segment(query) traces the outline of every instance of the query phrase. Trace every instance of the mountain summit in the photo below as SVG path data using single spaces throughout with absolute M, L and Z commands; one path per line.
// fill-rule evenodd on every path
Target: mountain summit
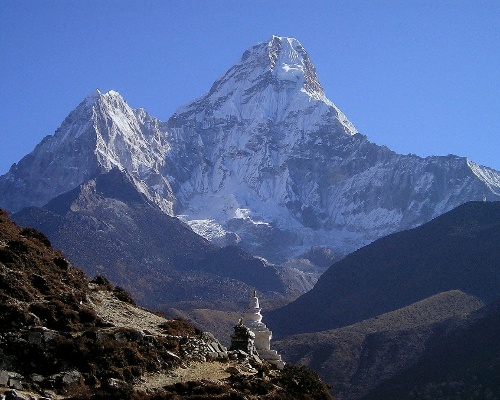
M 93 92 L 66 119 L 54 135 L 46 138 L 4 176 L 0 177 L 0 205 L 14 211 L 29 205 L 42 205 L 57 196 L 113 168 L 126 171 L 140 192 L 153 204 L 169 215 L 178 216 L 204 237 L 220 244 L 235 244 L 277 263 L 308 251 L 313 246 L 323 246 L 342 252 L 348 252 L 387 234 L 419 225 L 467 201 L 483 199 L 500 200 L 500 173 L 457 156 L 423 158 L 412 155 L 399 155 L 385 147 L 371 143 L 326 96 L 307 52 L 296 39 L 273 36 L 270 41 L 253 46 L 202 96 L 179 109 L 165 123 L 153 118 L 143 109 L 131 109 L 117 92 Z
M 303 77 L 302 86 L 303 90 L 312 97 L 321 100 L 325 100 L 325 95 L 317 77 L 314 65 L 311 62 L 306 51 L 297 39 L 290 38 L 286 38 L 274 36 L 268 45 L 269 55 L 271 63 L 271 69 L 276 77 L 281 80 L 300 81 Z
M 475 165 L 464 158 L 403 156 L 369 142 L 325 95 L 308 54 L 296 39 L 273 36 L 269 42 L 254 46 L 214 84 L 208 93 L 177 111 L 168 122 L 168 131 L 190 151 L 189 166 L 182 162 L 183 153 L 170 152 L 171 165 L 183 165 L 184 170 L 171 181 L 180 212 L 196 231 L 214 240 L 229 230 L 237 233 L 246 249 L 277 262 L 319 245 L 349 251 L 388 233 L 418 225 L 468 200 L 481 198 L 487 192 L 491 199 L 499 199 L 500 182 L 498 173 Z
M 307 130 L 314 120 L 332 113 L 341 120 L 346 133 L 353 134 L 357 132 L 354 127 L 333 103 L 328 100 L 318 79 L 315 68 L 306 51 L 297 39 L 274 36 L 269 42 L 257 44 L 243 53 L 241 60 L 232 67 L 218 80 L 214 83 L 208 93 L 192 103 L 179 109 L 174 117 L 183 119 L 195 117 L 196 121 L 204 120 L 213 125 L 223 122 L 229 118 L 236 123 L 240 122 L 259 124 L 284 122 L 291 118 L 296 119 L 295 113 L 303 115 L 311 114 L 302 124 L 302 128 Z

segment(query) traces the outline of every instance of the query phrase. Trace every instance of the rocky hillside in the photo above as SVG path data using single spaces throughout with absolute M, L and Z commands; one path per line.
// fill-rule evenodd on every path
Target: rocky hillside
M 297 333 L 321 331 L 352 324 L 403 307 L 439 293 L 451 290 L 459 290 L 479 298 L 486 303 L 494 301 L 500 297 L 500 202 L 469 202 L 419 227 L 387 236 L 349 255 L 329 268 L 320 278 L 313 289 L 285 307 L 270 313 L 269 326 L 279 336 Z
M 111 286 L 106 279 L 99 277 L 91 281 L 59 251 L 53 249 L 46 236 L 31 228 L 19 228 L 8 217 L 6 211 L 0 210 L 0 392 L 5 399 L 204 399 L 330 399 L 327 389 L 315 374 L 303 368 L 290 366 L 279 372 L 257 357 L 250 358 L 242 352 L 227 351 L 211 334 L 201 332 L 183 320 L 169 320 L 136 306 L 130 296 L 121 288 Z

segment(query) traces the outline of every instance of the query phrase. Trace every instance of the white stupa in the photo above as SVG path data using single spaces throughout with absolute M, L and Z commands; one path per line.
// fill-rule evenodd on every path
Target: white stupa
M 244 315 L 243 322 L 255 335 L 254 344 L 256 350 L 260 357 L 275 365 L 278 369 L 282 369 L 285 365 L 277 351 L 270 349 L 270 341 L 272 337 L 272 333 L 262 321 L 261 308 L 259 307 L 259 303 L 255 289 L 253 295 L 253 296 Z

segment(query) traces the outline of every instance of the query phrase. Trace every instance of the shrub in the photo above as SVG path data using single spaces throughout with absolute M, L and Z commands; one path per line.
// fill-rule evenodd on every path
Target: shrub
M 46 235 L 41 232 L 40 232 L 33 228 L 29 227 L 25 228 L 23 228 L 20 233 L 22 237 L 23 236 L 29 238 L 33 238 L 39 241 L 44 245 L 49 248 L 52 247 L 50 240 L 48 239 Z
M 135 301 L 133 299 L 129 293 L 121 287 L 118 286 L 113 289 L 113 292 L 118 299 L 132 305 L 136 305 Z
M 112 291 L 113 287 L 107 278 L 101 275 L 97 275 L 91 282 L 99 286 L 99 289 L 102 290 Z
M 295 394 L 295 398 L 326 400 L 332 400 L 332 396 L 330 395 L 328 386 L 322 381 L 317 373 L 304 366 L 298 366 L 287 364 L 280 375 L 279 381 L 285 389 L 288 394 Z
M 164 330 L 166 334 L 177 336 L 186 336 L 195 337 L 201 335 L 202 332 L 198 329 L 194 327 L 191 323 L 182 318 L 175 318 L 177 319 L 167 321 L 159 326 Z

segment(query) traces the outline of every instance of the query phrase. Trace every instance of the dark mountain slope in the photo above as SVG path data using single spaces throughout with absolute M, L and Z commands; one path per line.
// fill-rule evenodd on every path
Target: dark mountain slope
M 392 399 L 407 400 L 431 398 L 435 400 L 473 400 L 496 399 L 500 398 L 500 301 L 480 310 L 471 317 L 469 322 L 451 331 L 444 330 L 427 342 L 424 354 L 417 363 L 410 368 L 398 374 L 372 391 L 364 400 L 373 400 Z
M 241 280 L 243 278 L 245 282 L 256 287 L 261 286 L 265 283 L 267 290 L 273 290 L 278 292 L 283 290 L 283 284 L 280 279 L 275 268 L 271 266 L 267 266 L 262 260 L 253 256 L 236 246 L 228 246 L 213 251 L 197 265 L 197 269 L 207 272 L 237 280 Z
M 88 280 L 83 272 L 72 267 L 71 263 L 64 257 L 62 253 L 51 248 L 50 242 L 45 235 L 31 228 L 19 229 L 8 217 L 6 212 L 0 209 L 0 323 L 0 332 L 13 328 L 25 328 L 43 323 L 49 328 L 58 329 L 62 328 L 67 331 L 95 326 L 99 321 L 90 309 L 84 300 L 88 292 Z
M 228 300 L 243 299 L 255 288 L 263 292 L 285 292 L 276 268 L 241 251 L 230 248 L 218 249 L 193 231 L 178 219 L 167 215 L 151 204 L 147 198 L 138 192 L 125 172 L 114 169 L 58 197 L 42 208 L 26 208 L 13 216 L 19 225 L 32 226 L 46 233 L 55 246 L 60 248 L 90 275 L 103 274 L 112 282 L 126 288 L 143 304 L 152 307 L 159 307 L 162 303 L 189 300 L 220 300 L 221 293 Z
M 280 336 L 303 332 L 321 331 L 354 323 L 407 305 L 444 291 L 459 290 L 476 296 L 486 302 L 491 302 L 500 297 L 500 202 L 471 202 L 458 207 L 420 227 L 385 237 L 349 255 L 329 268 L 321 277 L 313 289 L 285 307 L 270 313 L 266 318 L 274 332 Z
M 334 396 L 340 400 L 358 400 L 382 382 L 391 378 L 416 363 L 425 351 L 432 338 L 469 323 L 469 315 L 482 307 L 484 303 L 475 297 L 456 290 L 439 294 L 397 310 L 346 327 L 320 332 L 295 335 L 273 343 L 288 362 L 303 364 L 317 371 L 327 383 L 331 385 Z M 399 399 L 398 396 L 389 396 L 385 399 Z

